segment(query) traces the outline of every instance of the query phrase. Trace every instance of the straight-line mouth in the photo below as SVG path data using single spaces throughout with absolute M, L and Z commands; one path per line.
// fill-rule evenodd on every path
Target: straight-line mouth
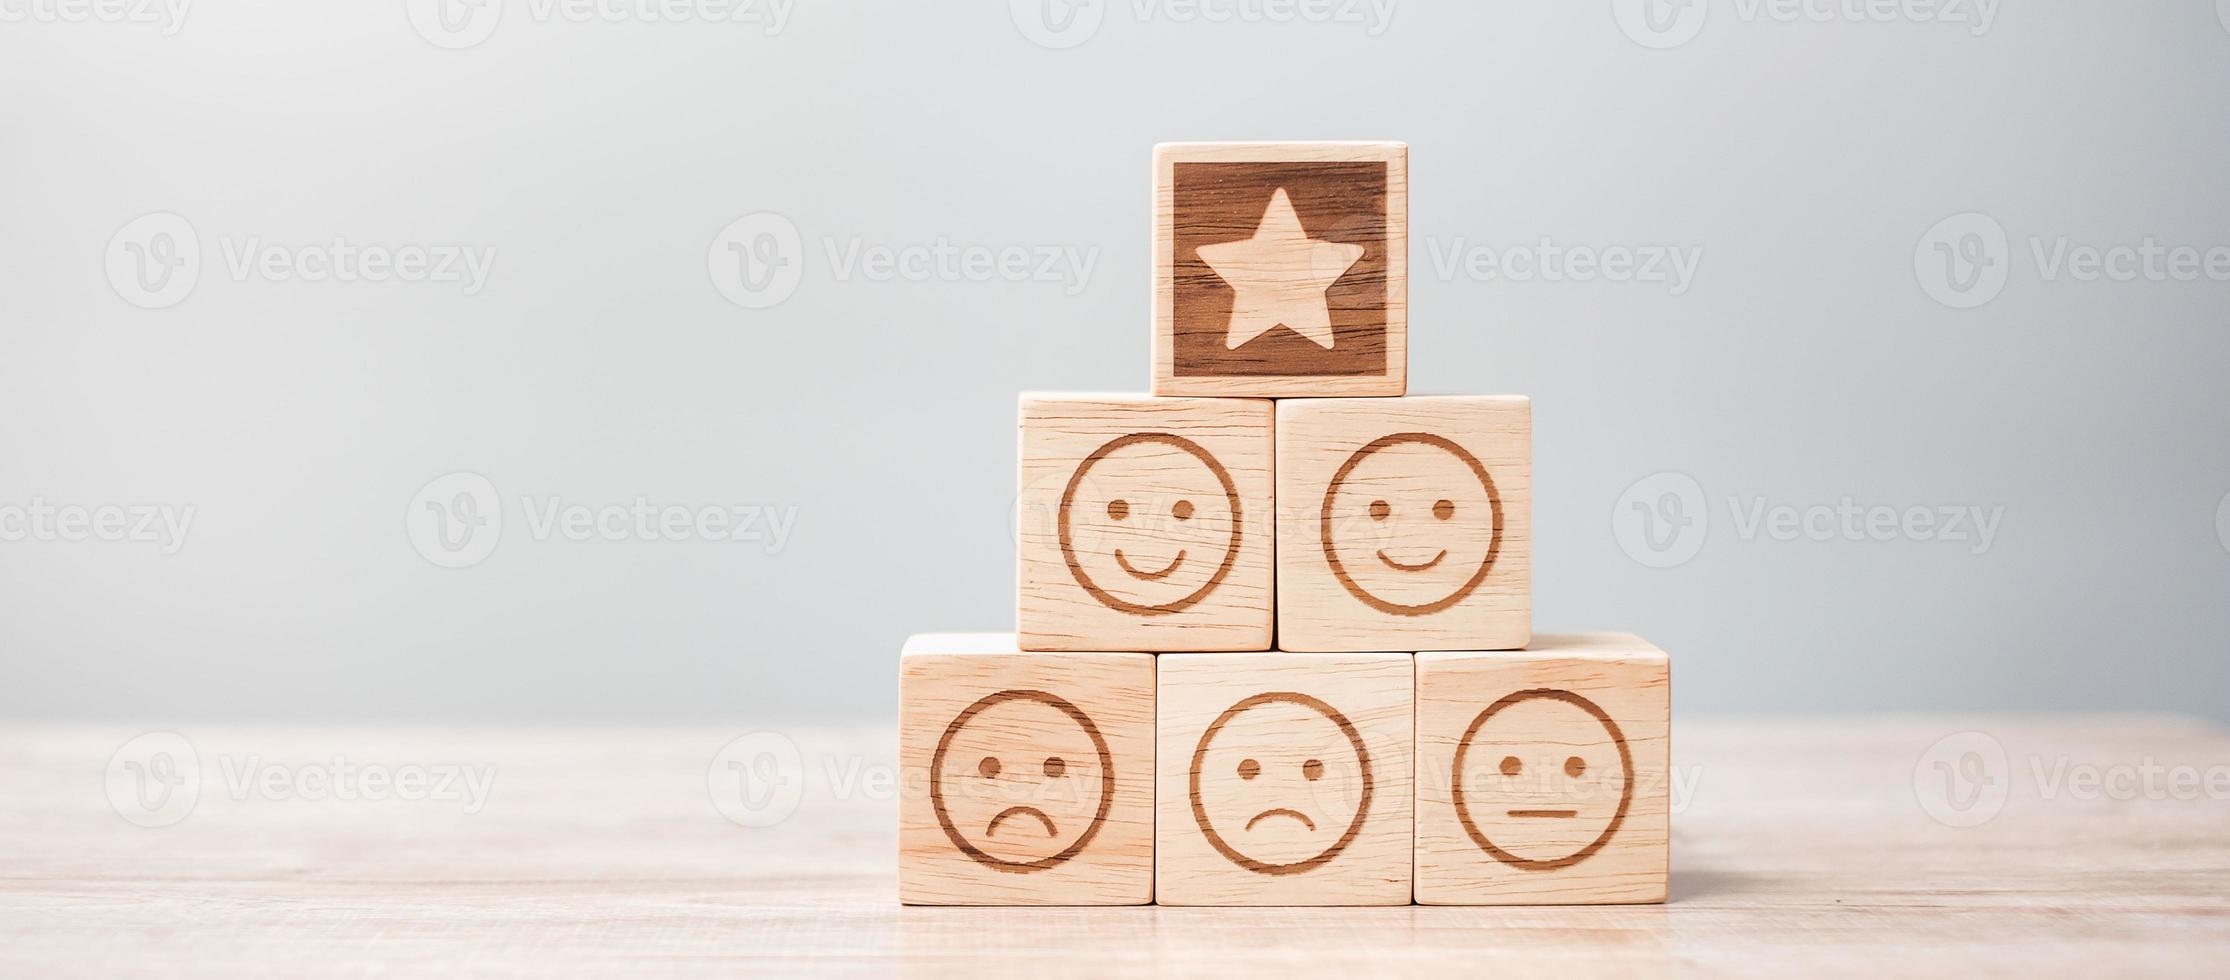
M 1304 814 L 1288 808 L 1274 808 L 1257 814 L 1246 824 L 1245 829 L 1251 831 L 1255 825 L 1268 817 L 1281 815 L 1293 817 L 1301 822 L 1312 832 L 1316 829 L 1313 820 Z
M 1516 818 L 1572 818 L 1577 815 L 1577 811 L 1568 809 L 1559 810 L 1555 809 L 1513 809 L 1506 812 L 1508 816 Z
M 1391 559 L 1382 548 L 1377 552 L 1377 556 L 1381 562 L 1396 570 L 1406 572 L 1418 572 L 1428 570 L 1438 565 L 1447 556 L 1447 550 L 1443 549 L 1431 559 L 1422 563 L 1410 564 Z
M 1150 572 L 1140 571 L 1129 562 L 1121 549 L 1115 549 L 1114 554 L 1116 562 L 1128 574 L 1141 580 L 1152 581 L 1162 580 L 1173 574 L 1186 558 L 1186 551 L 1181 549 L 1167 566 L 1158 571 Z
M 1002 822 L 1013 816 L 1024 815 L 1035 817 L 1042 822 L 1047 836 L 1051 838 L 1056 832 L 1055 824 L 1049 816 L 1037 808 L 1028 806 L 1012 806 L 994 816 L 985 829 L 985 834 L 987 838 L 993 835 Z

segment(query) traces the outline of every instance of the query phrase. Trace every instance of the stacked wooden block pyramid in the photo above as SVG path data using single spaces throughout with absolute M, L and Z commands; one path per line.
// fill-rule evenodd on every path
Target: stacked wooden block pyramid
M 1668 857 L 1669 659 L 1634 635 L 1532 636 L 1530 624 L 1530 401 L 1517 395 L 1406 397 L 1407 147 L 1398 143 L 1162 144 L 1156 151 L 1153 395 L 1026 395 L 1021 399 L 1018 633 L 912 637 L 902 659 L 900 899 L 911 904 L 1321 905 L 1627 903 L 1664 900 Z

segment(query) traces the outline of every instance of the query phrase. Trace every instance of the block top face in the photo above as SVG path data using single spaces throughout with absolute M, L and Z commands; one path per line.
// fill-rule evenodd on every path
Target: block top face
M 1124 650 L 1148 652 L 1267 649 L 1271 629 L 1273 403 L 1258 399 L 1024 395 L 1021 401 L 1021 464 L 1018 494 L 1018 627 L 1023 648 L 1034 650 Z
M 1266 143 L 1164 143 L 1155 150 L 1156 204 L 1153 391 L 1158 394 L 1309 396 L 1400 395 L 1406 386 L 1407 147 L 1399 142 L 1270 142 Z

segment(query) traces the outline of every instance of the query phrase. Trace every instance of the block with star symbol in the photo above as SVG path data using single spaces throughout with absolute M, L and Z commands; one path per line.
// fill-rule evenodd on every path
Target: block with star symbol
M 1153 380 L 1155 394 L 1284 397 L 1311 396 L 1399 396 L 1406 390 L 1407 145 L 1394 142 L 1270 142 L 1266 143 L 1168 143 L 1157 146 Z

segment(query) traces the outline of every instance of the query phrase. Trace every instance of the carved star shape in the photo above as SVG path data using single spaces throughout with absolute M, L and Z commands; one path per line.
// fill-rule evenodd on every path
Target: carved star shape
M 1200 246 L 1196 254 L 1236 292 L 1226 338 L 1227 349 L 1235 349 L 1282 325 L 1326 349 L 1332 349 L 1335 341 L 1325 292 L 1365 254 L 1365 246 L 1308 238 L 1284 188 L 1277 188 L 1252 238 Z

